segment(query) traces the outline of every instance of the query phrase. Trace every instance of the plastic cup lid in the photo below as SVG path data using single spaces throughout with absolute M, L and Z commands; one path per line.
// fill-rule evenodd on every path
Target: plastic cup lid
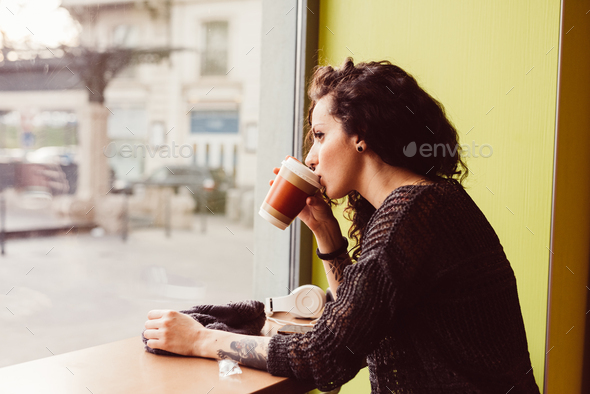
M 319 177 L 310 169 L 306 166 L 290 156 L 287 160 L 282 162 L 282 166 L 283 165 L 303 179 L 317 188 L 321 188 L 319 181 Z

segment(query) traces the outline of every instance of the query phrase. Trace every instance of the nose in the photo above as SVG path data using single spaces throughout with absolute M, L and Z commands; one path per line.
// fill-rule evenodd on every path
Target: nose
M 305 164 L 313 170 L 314 170 L 317 165 L 317 156 L 315 146 L 317 145 L 314 143 L 309 152 L 305 160 Z

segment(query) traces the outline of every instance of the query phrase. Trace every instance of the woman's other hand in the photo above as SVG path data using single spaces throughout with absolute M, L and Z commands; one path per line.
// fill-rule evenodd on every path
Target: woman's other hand
M 280 170 L 280 168 L 276 168 L 276 166 L 273 170 L 273 172 L 275 175 L 279 175 L 278 174 Z M 269 183 L 270 186 L 272 186 L 274 182 L 274 180 L 270 180 Z
M 164 350 L 182 355 L 191 356 L 199 356 L 198 346 L 199 338 L 199 333 L 205 329 L 202 325 L 188 315 L 172 310 L 153 310 L 148 313 L 148 320 L 145 324 L 144 338 L 148 339 L 147 344 L 151 348 Z

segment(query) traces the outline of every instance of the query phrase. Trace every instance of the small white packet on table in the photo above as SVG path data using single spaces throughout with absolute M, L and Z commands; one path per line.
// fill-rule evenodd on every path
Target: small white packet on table
M 221 359 L 223 360 L 218 360 L 219 368 L 219 375 L 221 378 L 236 374 L 241 374 L 242 372 L 237 362 L 233 360 L 227 359 Z

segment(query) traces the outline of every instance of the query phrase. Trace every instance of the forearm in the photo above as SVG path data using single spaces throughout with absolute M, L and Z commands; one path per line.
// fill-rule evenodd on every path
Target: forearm
M 348 253 L 344 253 L 333 260 L 328 261 L 322 260 L 326 274 L 329 286 L 332 291 L 334 298 L 336 298 L 336 293 L 339 286 L 342 281 L 343 277 L 343 272 L 345 267 L 352 264 L 352 262 Z
M 223 359 L 230 359 L 236 361 L 245 366 L 263 370 L 267 370 L 268 344 L 271 337 L 259 336 L 251 336 L 232 333 L 218 330 L 205 329 L 200 332 L 195 351 L 196 355 L 200 357 Z
M 336 295 L 336 291 L 343 278 L 343 271 L 345 267 L 352 264 L 350 257 L 346 251 L 332 260 L 322 260 L 329 285 L 335 298 Z M 336 222 L 322 231 L 317 231 L 315 234 L 318 247 L 321 253 L 330 253 L 337 250 L 342 247 L 343 242 L 340 228 L 337 222 Z

